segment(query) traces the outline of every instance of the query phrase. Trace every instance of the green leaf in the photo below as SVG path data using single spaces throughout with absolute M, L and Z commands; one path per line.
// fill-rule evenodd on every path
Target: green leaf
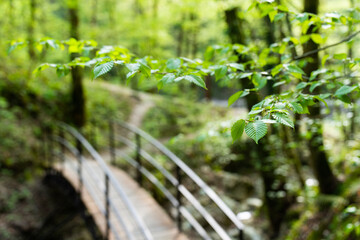
M 294 128 L 294 124 L 292 120 L 291 120 L 287 114 L 279 113 L 273 113 L 272 115 L 273 117 L 277 122 L 290 127 Z
M 243 133 L 246 123 L 244 120 L 239 120 L 237 121 L 233 124 L 233 125 L 231 129 L 231 137 L 232 135 L 233 142 L 241 137 Z
M 305 75 L 304 71 L 299 67 L 295 65 L 289 65 L 288 68 L 289 72 L 292 73 L 296 73 L 300 74 Z
M 266 84 L 267 83 L 267 79 L 266 78 L 261 76 L 261 74 L 257 73 L 253 75 L 252 81 L 255 87 L 259 89 L 263 88 Z
M 303 113 L 304 111 L 304 110 L 301 104 L 300 104 L 296 102 L 292 102 L 289 104 L 291 104 L 293 108 L 295 113 Z
M 285 14 L 283 13 L 277 13 L 274 18 L 275 23 L 276 22 L 280 20 L 285 17 Z
M 314 89 L 319 86 L 323 84 L 321 82 L 317 82 L 313 84 L 312 84 L 309 90 L 311 91 L 309 92 L 313 92 Z
M 143 75 L 144 74 L 146 77 L 150 77 L 151 75 L 151 68 L 147 65 L 141 62 L 140 61 L 140 65 L 139 69 Z
M 268 14 L 270 21 L 273 22 L 276 15 L 277 15 L 278 11 L 276 10 L 272 10 L 274 11 L 270 11 Z
M 175 59 L 170 59 L 166 62 L 166 66 L 167 70 L 171 70 L 170 71 L 179 69 L 181 65 L 181 60 L 177 58 Z
M 305 82 L 300 82 L 296 87 L 297 91 L 298 90 L 305 88 L 307 85 L 307 83 Z
M 245 68 L 243 64 L 235 63 L 229 63 L 228 66 L 232 68 L 234 68 L 241 71 L 245 71 Z
M 192 83 L 205 89 L 207 89 L 204 80 L 200 77 L 196 75 L 192 74 L 188 75 L 187 75 L 182 78 Z
M 249 91 L 239 91 L 237 92 L 231 96 L 230 97 L 228 100 L 228 106 L 230 106 L 234 103 L 240 98 L 245 96 L 249 94 Z
M 335 54 L 334 53 L 333 58 L 338 60 L 342 60 L 347 58 L 347 54 L 345 53 L 338 53 L 340 54 Z
M 131 72 L 138 71 L 140 68 L 140 64 L 138 63 L 129 63 L 131 64 L 126 64 L 126 68 Z
M 271 75 L 274 76 L 278 74 L 282 70 L 283 66 L 284 65 L 280 64 L 276 66 L 271 70 Z
M 107 62 L 100 64 L 96 65 L 93 71 L 94 76 L 93 79 L 95 79 L 102 75 L 103 75 L 108 72 L 113 68 L 114 64 L 114 62 L 113 61 Z
M 259 140 L 266 135 L 267 131 L 267 126 L 263 121 L 259 120 L 256 120 L 258 121 L 248 123 L 245 127 L 245 131 L 247 135 L 251 138 L 252 138 L 257 144 Z
M 322 44 L 324 41 L 324 40 L 320 34 L 314 33 L 312 35 L 311 33 L 311 38 L 313 41 L 314 42 L 318 44 Z
M 137 72 L 138 74 L 138 71 L 130 71 L 132 72 L 128 72 L 126 76 L 126 84 L 128 85 L 129 84 L 131 79 L 136 75 Z
M 352 87 L 344 85 L 335 92 L 335 96 L 345 95 L 350 93 L 357 88 L 356 86 L 352 86 Z
M 220 66 L 215 69 L 215 77 L 216 81 L 217 81 L 222 78 L 226 76 L 227 72 L 227 66 L 222 65 Z
M 168 84 L 174 82 L 175 78 L 175 75 L 173 73 L 169 73 L 167 74 L 159 81 L 157 85 L 159 91 L 163 86 L 164 84 Z
M 252 73 L 248 72 L 243 72 L 245 73 L 241 73 L 238 75 L 239 79 L 248 78 L 254 74 L 251 72 Z

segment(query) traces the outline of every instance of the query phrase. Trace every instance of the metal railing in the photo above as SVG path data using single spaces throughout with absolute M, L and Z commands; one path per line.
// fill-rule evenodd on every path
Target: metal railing
M 184 217 L 203 239 L 212 239 L 207 231 L 204 227 L 197 219 L 187 208 L 183 202 L 184 198 L 193 207 L 212 228 L 220 239 L 227 240 L 235 238 L 230 235 L 206 209 L 201 203 L 185 186 L 183 182 L 185 176 L 193 183 L 197 185 L 200 190 L 210 199 L 231 222 L 238 232 L 236 238 L 242 240 L 244 239 L 244 224 L 238 219 L 234 213 L 214 191 L 188 166 L 184 162 L 157 140 L 145 132 L 138 128 L 127 123 L 119 121 L 109 121 L 109 142 L 111 161 L 113 163 L 117 162 L 117 157 L 121 157 L 136 169 L 136 179 L 140 186 L 143 186 L 143 176 L 145 176 L 152 184 L 158 188 L 169 201 L 176 210 L 176 215 L 175 217 L 179 231 L 182 231 L 182 222 Z M 175 169 L 174 174 L 167 170 L 151 155 L 145 149 L 143 140 L 154 147 L 172 163 Z M 172 193 L 170 189 L 149 170 L 145 167 L 145 162 L 153 168 L 157 170 L 175 189 L 175 194 Z M 116 147 L 121 143 L 133 149 L 135 153 L 133 157 Z M 117 134 L 120 129 L 127 131 L 127 134 Z M 134 141 L 129 138 L 129 133 L 133 133 Z
M 149 230 L 123 190 L 121 186 L 101 156 L 83 136 L 82 134 L 72 127 L 63 123 L 57 125 L 58 131 L 58 135 L 54 134 L 53 131 L 48 132 L 48 151 L 50 154 L 49 163 L 52 167 L 55 164 L 60 164 L 60 171 L 69 166 L 76 174 L 78 183 L 77 190 L 80 197 L 83 192 L 84 186 L 96 204 L 103 216 L 105 221 L 105 239 L 109 239 L 111 232 L 115 239 L 121 239 L 121 235 L 125 235 L 127 239 L 140 239 L 138 235 L 141 234 L 141 239 L 152 240 L 153 237 Z M 119 210 L 117 206 L 110 197 L 110 190 L 120 198 L 128 213 L 136 227 L 136 231 L 131 231 L 125 222 L 130 220 L 123 217 L 124 209 Z M 85 173 L 89 175 L 96 181 L 93 184 L 84 177 Z M 95 173 L 94 168 L 89 167 L 90 162 L 97 165 Z M 121 232 L 115 227 L 116 226 L 121 226 Z M 99 170 L 104 177 L 99 176 Z M 101 194 L 104 201 L 101 201 Z M 99 191 L 95 192 L 97 188 Z M 98 194 L 100 190 L 100 195 Z

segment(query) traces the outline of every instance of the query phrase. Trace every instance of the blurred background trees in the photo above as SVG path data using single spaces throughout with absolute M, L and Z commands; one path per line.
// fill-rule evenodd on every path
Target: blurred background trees
M 265 238 L 304 239 L 296 235 L 302 231 L 308 239 L 343 239 L 357 239 L 360 230 L 358 188 L 360 149 L 358 126 L 359 80 L 358 25 L 360 18 L 358 4 L 353 0 L 339 2 L 311 0 L 297 1 L 233 1 L 199 0 L 195 1 L 135 0 L 122 1 L 108 0 L 65 0 L 61 1 L 39 0 L 3 0 L 0 4 L 3 13 L 0 17 L 0 57 L 0 162 L 2 169 L 26 169 L 30 166 L 41 166 L 39 143 L 42 129 L 39 125 L 58 119 L 69 122 L 88 131 L 94 123 L 112 115 L 127 120 L 135 104 L 142 104 L 138 98 L 115 92 L 126 84 L 127 72 L 126 67 L 114 67 L 101 79 L 114 85 L 100 85 L 91 81 L 93 73 L 80 67 L 97 56 L 96 51 L 101 50 L 100 56 L 116 52 L 130 58 L 140 60 L 149 67 L 174 73 L 184 65 L 190 71 L 199 70 L 208 90 L 197 88 L 189 82 L 183 81 L 176 84 L 163 84 L 161 77 L 137 75 L 129 83 L 132 89 L 155 94 L 153 109 L 146 112 L 142 127 L 161 139 L 172 138 L 167 145 L 204 176 L 230 180 L 221 186 L 213 185 L 224 194 L 232 208 L 240 212 L 251 209 L 254 218 L 250 224 L 259 227 L 258 234 L 267 233 Z M 274 96 L 268 106 L 285 109 L 278 100 L 286 98 L 289 90 L 293 99 L 287 103 L 292 110 L 288 118 L 276 119 L 284 125 L 270 124 L 267 130 L 268 134 L 257 143 L 239 135 L 233 144 L 229 130 L 236 119 L 246 118 L 246 112 L 254 112 L 254 120 L 265 119 L 258 103 L 270 96 Z M 58 63 L 56 72 L 44 71 L 39 74 L 31 73 L 41 63 Z M 91 40 L 90 44 L 69 40 L 64 46 L 51 39 L 65 40 L 69 38 Z M 259 199 L 265 203 L 259 208 L 252 209 L 250 198 Z M 235 103 L 235 109 L 223 108 L 234 93 L 239 95 L 230 103 Z M 12 51 L 19 42 L 27 42 L 25 51 Z M 79 62 L 69 67 L 69 57 L 66 51 L 60 51 L 63 46 L 70 54 L 70 61 Z M 241 185 L 245 185 L 236 196 L 231 193 Z M 263 215 L 268 217 L 266 222 L 261 220 Z M 50 66 L 41 65 L 40 70 Z M 197 103 L 205 99 L 208 103 Z M 100 142 L 107 136 L 100 136 Z

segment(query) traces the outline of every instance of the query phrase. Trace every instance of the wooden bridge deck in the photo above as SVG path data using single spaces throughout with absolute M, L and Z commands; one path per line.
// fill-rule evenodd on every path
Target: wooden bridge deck
M 123 171 L 114 167 L 108 166 L 118 181 L 120 185 L 139 215 L 150 231 L 154 240 L 187 240 L 186 236 L 178 231 L 176 225 L 168 215 L 151 196 L 143 189 L 130 177 Z M 106 228 L 106 221 L 103 213 L 105 210 L 105 178 L 104 174 L 98 166 L 95 161 L 88 159 L 84 159 L 83 164 L 83 179 L 84 185 L 82 189 L 82 200 L 90 213 L 94 218 L 101 231 L 105 234 Z M 115 206 L 124 223 L 129 230 L 130 234 L 135 237 L 131 239 L 144 239 L 132 216 L 122 200 L 117 194 L 114 188 L 110 185 L 109 190 L 111 205 Z M 77 190 L 79 186 L 79 179 L 76 171 L 77 167 L 77 162 L 73 158 L 68 160 L 62 165 L 56 165 L 56 168 L 61 171 L 66 178 L 71 182 Z M 110 218 L 112 223 L 112 227 L 118 234 L 119 239 L 128 239 L 123 228 L 117 219 L 114 212 L 110 211 Z M 116 239 L 111 230 L 109 239 Z M 111 206 L 110 210 L 114 210 Z M 102 206 L 100 209 L 98 205 Z

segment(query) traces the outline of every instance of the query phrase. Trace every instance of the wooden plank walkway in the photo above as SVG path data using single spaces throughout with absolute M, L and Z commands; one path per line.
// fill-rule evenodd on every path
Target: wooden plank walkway
M 187 240 L 186 236 L 178 231 L 176 225 L 168 215 L 151 196 L 143 189 L 129 176 L 123 171 L 112 166 L 108 166 L 118 181 L 121 187 L 136 210 L 139 215 L 150 231 L 154 240 Z M 101 231 L 105 234 L 106 222 L 103 212 L 105 212 L 105 176 L 95 161 L 88 159 L 84 159 L 83 164 L 83 180 L 84 184 L 82 194 L 82 199 L 88 210 L 92 215 Z M 110 217 L 113 230 L 118 233 L 118 239 L 129 239 L 117 217 L 113 207 L 115 206 L 124 223 L 128 229 L 130 235 L 135 236 L 131 239 L 139 240 L 144 238 L 139 228 L 136 224 L 134 219 L 125 205 L 122 198 L 116 192 L 113 186 L 110 185 L 109 191 L 110 193 Z M 68 157 L 63 166 L 56 165 L 57 170 L 62 170 L 63 175 L 71 182 L 77 190 L 79 186 L 79 182 L 76 170 L 78 165 L 74 158 Z M 110 230 L 110 239 L 117 239 L 115 235 Z

